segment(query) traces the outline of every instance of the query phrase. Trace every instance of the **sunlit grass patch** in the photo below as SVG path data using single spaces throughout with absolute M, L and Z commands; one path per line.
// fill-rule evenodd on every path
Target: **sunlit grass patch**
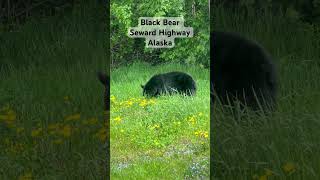
M 171 177 L 168 173 L 173 173 L 172 177 L 176 176 L 181 178 L 186 177 L 190 170 L 189 167 L 192 163 L 192 156 L 199 156 L 195 159 L 204 158 L 209 161 L 209 80 L 209 72 L 202 70 L 197 72 L 197 68 L 191 66 L 188 68 L 173 64 L 156 67 L 153 70 L 147 71 L 143 68 L 150 65 L 136 63 L 131 66 L 117 69 L 112 73 L 111 86 L 111 160 L 112 174 L 114 178 L 118 178 L 131 176 L 136 178 L 157 177 L 157 173 L 153 166 L 166 169 L 167 178 Z M 142 90 L 139 83 L 144 82 L 158 71 L 166 72 L 175 69 L 180 69 L 193 75 L 197 83 L 199 91 L 196 96 L 187 97 L 182 95 L 164 96 L 157 98 L 146 98 L 142 96 Z M 208 163 L 202 167 L 201 176 L 208 177 L 209 173 L 209 168 Z M 138 77 L 135 81 L 131 77 Z M 193 133 L 198 132 L 198 137 Z M 141 77 L 145 77 L 142 81 Z M 158 176 L 165 178 L 164 176 Z

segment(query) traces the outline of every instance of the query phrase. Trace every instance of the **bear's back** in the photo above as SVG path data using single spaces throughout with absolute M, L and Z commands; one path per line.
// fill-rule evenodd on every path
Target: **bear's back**
M 276 92 L 276 84 L 275 67 L 269 54 L 256 42 L 245 38 L 235 33 L 223 32 L 216 31 L 211 34 L 211 79 L 211 84 L 218 96 L 222 101 L 226 101 L 227 95 L 236 96 L 240 96 L 239 100 L 244 104 L 248 104 L 250 106 L 256 106 L 256 98 L 253 91 L 257 91 L 257 97 L 259 101 L 265 100 L 270 102 L 274 100 Z M 246 97 L 241 97 L 244 93 Z

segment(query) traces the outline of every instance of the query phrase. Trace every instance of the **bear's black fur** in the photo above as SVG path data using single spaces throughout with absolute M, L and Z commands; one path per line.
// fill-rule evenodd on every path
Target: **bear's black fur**
M 277 83 L 275 66 L 270 55 L 256 42 L 242 37 L 238 34 L 226 32 L 220 32 L 216 31 L 211 33 L 211 65 L 210 63 L 211 69 L 210 75 L 211 83 L 211 100 L 214 101 L 215 97 L 218 97 L 222 104 L 234 105 L 236 98 L 242 105 L 246 105 L 254 109 L 258 109 L 266 107 L 272 107 L 275 101 L 277 90 Z
M 98 78 L 102 84 L 103 84 L 105 88 L 104 97 L 105 108 L 108 112 L 110 109 L 110 80 L 109 76 L 108 76 L 105 74 L 101 72 L 98 72 Z
M 105 122 L 106 136 L 106 140 L 104 148 L 106 149 L 105 154 L 106 152 L 105 162 L 106 166 L 105 167 L 107 172 L 106 175 L 106 179 L 110 179 L 110 139 L 110 99 L 110 77 L 107 75 L 101 72 L 98 72 L 97 77 L 98 75 L 98 78 L 103 85 L 105 89 L 104 94 L 104 100 L 106 113 L 105 114 Z
M 143 89 L 143 96 L 152 97 L 156 97 L 163 94 L 168 94 L 179 93 L 187 95 L 194 95 L 196 92 L 196 84 L 192 77 L 190 75 L 183 72 L 168 72 L 170 73 L 158 74 L 153 76 L 144 86 L 142 84 L 141 86 Z

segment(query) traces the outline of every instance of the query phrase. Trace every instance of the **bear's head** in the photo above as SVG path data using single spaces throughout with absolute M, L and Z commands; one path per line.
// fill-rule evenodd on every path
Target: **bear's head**
M 141 85 L 141 87 L 143 90 L 143 96 L 150 97 L 156 97 L 160 95 L 161 93 L 159 89 L 160 88 L 158 88 L 155 86 L 153 86 L 148 83 L 145 85 Z

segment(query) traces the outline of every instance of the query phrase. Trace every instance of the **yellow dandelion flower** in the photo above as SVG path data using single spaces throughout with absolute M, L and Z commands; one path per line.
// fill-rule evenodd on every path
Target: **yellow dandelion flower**
M 24 174 L 20 176 L 19 176 L 18 180 L 32 180 L 33 179 L 32 174 L 31 172 L 28 172 Z
M 54 130 L 59 129 L 60 125 L 61 124 L 55 123 L 57 124 L 49 124 L 48 127 L 49 130 Z
M 111 95 L 110 98 L 111 102 L 115 102 L 114 103 L 116 102 L 116 97 L 113 95 Z
M 131 107 L 134 103 L 132 100 L 128 100 L 124 102 L 124 106 L 127 107 Z
M 105 128 L 103 128 L 99 130 L 95 135 L 97 137 L 103 142 L 106 141 L 107 136 L 107 132 Z
M 258 180 L 267 180 L 267 178 L 268 180 L 267 175 L 263 175 L 259 177 Z
M 72 130 L 70 126 L 71 125 L 65 125 L 62 129 L 60 133 L 62 133 L 60 134 L 66 138 L 70 137 L 71 135 L 71 130 Z
M 8 119 L 8 121 L 12 121 L 16 120 L 16 114 L 13 110 L 9 110 L 7 113 L 8 117 L 7 121 Z
M 156 124 L 150 127 L 151 130 L 158 129 L 160 128 L 160 125 L 158 124 Z
M 65 121 L 78 120 L 79 120 L 81 116 L 80 113 L 75 114 L 71 115 L 65 117 Z
M 69 101 L 70 103 L 70 97 L 68 96 L 64 96 L 63 100 L 64 98 L 64 102 L 68 103 Z
M 272 171 L 269 169 L 265 169 L 265 175 L 268 176 L 269 176 L 273 175 L 273 171 Z
M 98 119 L 96 118 L 91 118 L 87 120 L 87 121 L 89 125 L 93 125 L 98 123 Z
M 120 116 L 116 116 L 118 117 L 114 118 L 114 121 L 117 123 L 121 123 L 122 122 L 122 118 Z
M 24 130 L 24 128 L 22 127 L 18 127 L 16 130 L 17 135 L 18 134 L 21 134 Z
M 0 120 L 5 121 L 3 122 L 10 126 L 14 124 L 14 122 L 16 119 L 16 114 L 13 110 L 9 109 L 8 109 L 6 113 L 2 115 L 0 115 Z
M 55 144 L 62 144 L 63 142 L 63 140 L 61 139 L 55 139 L 57 140 L 53 140 L 52 143 Z
M 42 128 L 37 128 L 39 129 L 35 129 L 31 131 L 31 137 L 39 137 L 40 136 L 42 132 Z
M 189 120 L 189 124 L 190 122 L 193 126 L 196 122 L 196 119 L 194 115 L 192 116 L 190 116 L 188 122 Z
M 146 99 L 142 99 L 144 100 L 140 101 L 139 106 L 141 106 L 143 108 L 148 105 L 148 103 Z
M 285 164 L 284 163 L 283 167 L 282 167 L 285 172 L 288 173 L 294 172 L 296 169 L 296 167 L 294 163 L 290 162 Z
M 193 133 L 198 137 L 203 138 L 208 138 L 209 136 L 208 132 L 206 131 L 202 131 L 200 130 Z

